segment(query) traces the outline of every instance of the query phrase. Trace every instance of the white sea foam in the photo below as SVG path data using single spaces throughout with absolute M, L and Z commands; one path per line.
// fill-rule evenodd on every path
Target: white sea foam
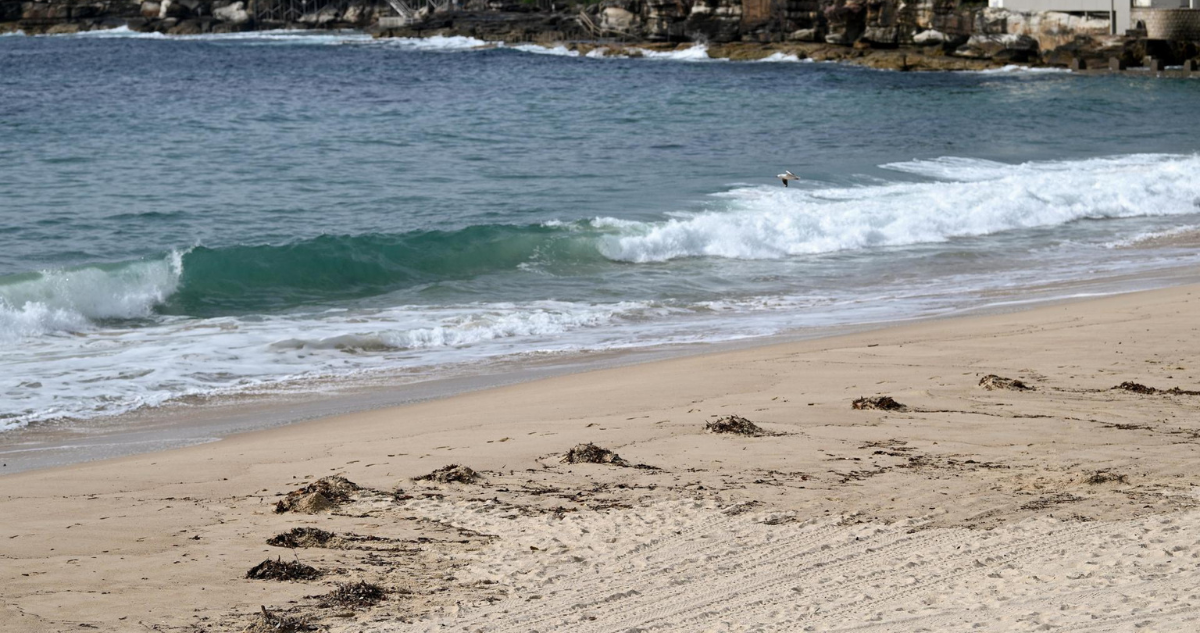
M 657 336 L 646 340 L 616 333 L 624 323 L 656 319 L 674 310 L 639 302 L 600 304 L 545 301 L 521 303 L 399 307 L 380 310 L 339 310 L 322 313 L 200 319 L 160 318 L 157 324 L 133 328 L 99 328 L 80 321 L 80 312 L 29 303 L 22 312 L 41 329 L 56 318 L 62 331 L 79 330 L 74 336 L 39 338 L 20 346 L 0 347 L 0 429 L 63 416 L 84 418 L 161 405 L 184 396 L 228 394 L 325 376 L 345 376 L 380 370 L 472 362 L 505 355 L 630 347 L 671 341 Z M 591 330 L 592 334 L 563 338 L 563 334 Z
M 618 319 L 634 316 L 642 316 L 653 307 L 643 302 L 627 302 L 605 305 L 591 305 L 549 301 L 526 304 L 499 304 L 450 306 L 434 309 L 401 308 L 377 312 L 367 323 L 358 314 L 349 319 L 324 319 L 320 329 L 311 330 L 303 337 L 291 337 L 272 343 L 269 347 L 274 350 L 412 350 L 448 347 L 463 347 L 507 338 L 552 336 L 576 329 L 606 325 Z
M 366 33 L 350 30 L 329 31 L 297 29 L 282 29 L 228 33 L 211 33 L 184 35 L 168 35 L 157 32 L 144 32 L 132 30 L 125 26 L 120 26 L 115 28 L 84 31 L 78 33 L 46 35 L 49 37 L 62 37 L 84 39 L 156 39 L 178 41 L 199 41 L 279 44 L 321 45 L 364 44 L 377 41 Z M 434 41 L 425 45 L 435 49 L 440 43 L 438 37 L 426 38 Z
M 640 48 L 634 48 L 629 50 L 639 52 L 644 59 L 690 62 L 700 62 L 729 61 L 724 59 L 717 59 L 709 56 L 707 46 L 703 45 L 695 45 L 685 49 L 669 51 L 658 51 Z
M 807 190 L 775 187 L 740 188 L 721 195 L 727 202 L 727 209 L 682 215 L 663 222 L 639 222 L 600 218 L 593 222 L 599 228 L 620 228 L 617 233 L 602 238 L 601 253 L 615 261 L 652 262 L 688 257 L 717 257 L 743 259 L 768 259 L 852 249 L 942 242 L 955 237 L 979 236 L 1017 229 L 1052 226 L 1087 218 L 1106 218 L 1197 213 L 1200 196 L 1200 156 L 1140 155 L 1114 158 L 1012 165 L 967 159 L 946 159 L 889 165 L 893 169 L 944 179 L 949 182 L 897 183 L 866 187 Z
M 0 37 L 18 36 L 22 36 L 26 35 L 23 30 L 17 29 L 17 30 L 0 33 Z
M 118 27 L 109 29 L 99 29 L 66 34 L 48 34 L 38 35 L 38 37 L 61 37 L 91 39 L 118 38 L 137 39 L 157 39 L 166 37 L 164 34 L 155 32 L 141 32 L 132 30 L 123 25 Z
M 177 288 L 182 269 L 182 253 L 173 253 L 165 259 L 142 262 L 106 269 L 92 267 L 73 270 L 46 271 L 30 277 L 0 285 L 0 342 L 31 336 L 59 332 L 79 332 L 87 330 L 94 320 L 142 318 L 150 316 L 154 307 L 167 299 Z
M 789 62 L 793 63 L 812 62 L 811 58 L 800 59 L 797 54 L 787 54 L 780 52 L 776 52 L 764 58 L 755 61 L 759 63 L 766 63 Z
M 579 51 L 569 49 L 562 45 L 558 45 L 553 47 L 548 47 L 535 44 L 519 44 L 506 47 L 518 51 L 536 54 L 569 57 L 580 57 Z
M 216 33 L 170 36 L 175 39 L 198 41 L 235 42 L 282 44 L 297 44 L 312 45 L 317 44 L 334 45 L 370 43 L 376 41 L 370 35 L 357 31 L 348 30 L 328 31 L 293 29 L 280 29 L 276 30 L 252 31 L 233 33 Z
M 1102 246 L 1111 249 L 1127 248 L 1159 242 L 1168 242 L 1184 236 L 1193 236 L 1200 239 L 1200 225 L 1186 225 L 1164 230 L 1144 232 L 1125 239 L 1107 242 Z
M 951 157 L 884 164 L 882 168 L 941 180 L 967 182 L 1004 179 L 1039 178 L 1049 174 L 1054 179 L 1079 176 L 1087 180 L 1110 173 L 1117 177 L 1131 176 L 1135 178 L 1143 169 L 1161 171 L 1166 175 L 1195 167 L 1200 161 L 1200 157 L 1163 154 L 1134 154 L 1118 156 L 1064 161 L 1036 161 L 1018 164 L 1010 164 L 974 158 Z
M 1053 74 L 1070 73 L 1070 69 L 1047 67 L 1033 67 L 1013 64 L 1009 64 L 999 68 L 979 70 L 977 71 L 962 71 L 964 72 L 980 74 L 1014 74 L 1018 73 L 1031 74 Z
M 445 36 L 437 35 L 423 38 L 389 38 L 376 41 L 382 45 L 396 47 L 408 50 L 453 52 L 479 49 L 497 46 L 497 44 L 474 38 L 463 36 Z

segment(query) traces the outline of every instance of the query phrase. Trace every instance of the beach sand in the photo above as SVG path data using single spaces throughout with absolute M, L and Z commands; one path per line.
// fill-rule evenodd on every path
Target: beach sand
M 188 448 L 0 477 L 0 629 L 4 632 L 289 630 L 275 625 L 294 617 L 333 631 L 1034 631 L 1180 631 L 1200 627 L 1200 468 L 1200 396 L 1185 392 L 1200 389 L 1200 286 L 1183 287 L 1058 304 L 1013 313 L 929 321 L 845 336 L 696 356 L 558 377 L 407 406 L 305 422 Z M 292 581 L 246 579 L 247 571 L 267 559 L 311 565 L 318 578 Z M 563 454 L 587 441 L 620 454 L 614 463 L 563 464 Z M 742 416 L 762 429 L 758 436 L 704 432 L 705 424 L 732 415 Z M 887 395 L 905 406 L 896 410 L 853 409 L 855 399 Z M 330 475 L 346 477 L 320 495 L 282 496 Z M 449 482 L 412 480 L 453 463 L 478 471 L 450 473 Z M 993 373 L 1031 387 L 987 389 L 979 383 Z M 268 538 L 307 527 L 289 547 L 267 545 Z M 368 587 L 335 588 L 360 580 L 387 590 L 378 603 Z M 1128 381 L 1151 387 L 1150 393 L 1113 388 Z M 283 498 L 295 507 L 275 512 Z

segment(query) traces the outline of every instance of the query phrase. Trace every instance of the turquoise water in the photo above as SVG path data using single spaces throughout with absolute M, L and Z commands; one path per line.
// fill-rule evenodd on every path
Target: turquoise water
M 355 33 L 287 33 L 169 38 L 118 32 L 98 35 L 0 38 L 0 316 L 0 429 L 57 419 L 96 418 L 200 395 L 302 389 L 317 376 L 347 383 L 396 371 L 427 378 L 500 359 L 756 337 L 803 328 L 938 314 L 1026 297 L 1021 289 L 1054 286 L 1063 295 L 1132 273 L 1151 280 L 1196 261 L 1196 249 L 1145 236 L 1190 234 L 1200 223 L 1200 120 L 1192 116 L 1200 82 L 1070 76 L 1065 73 L 891 73 L 829 64 L 707 62 L 693 51 L 649 59 L 585 59 L 535 47 L 486 49 L 465 38 L 377 42 Z M 803 177 L 786 190 L 772 177 L 785 168 Z

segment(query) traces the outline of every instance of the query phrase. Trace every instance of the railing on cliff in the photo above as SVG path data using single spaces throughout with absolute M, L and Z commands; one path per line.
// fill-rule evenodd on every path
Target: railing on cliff
M 272 23 L 299 23 L 304 15 L 320 15 L 325 12 L 334 15 L 339 15 L 345 8 L 346 0 L 250 0 L 249 8 L 256 21 Z
M 457 8 L 458 0 L 387 0 L 390 5 L 397 15 L 381 17 L 379 21 L 379 26 L 386 28 L 402 27 L 417 22 L 423 17 L 432 13 L 445 12 Z
M 637 39 L 633 34 L 616 29 L 601 26 L 596 23 L 592 16 L 588 15 L 585 8 L 580 10 L 577 20 L 584 30 L 593 38 L 616 37 L 622 39 Z

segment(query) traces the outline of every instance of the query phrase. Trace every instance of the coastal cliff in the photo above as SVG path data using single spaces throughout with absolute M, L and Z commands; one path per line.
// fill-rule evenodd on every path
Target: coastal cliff
M 125 26 L 132 30 L 179 35 L 234 32 L 275 28 L 366 28 L 392 11 L 383 0 L 339 0 L 327 3 L 294 1 L 273 2 L 268 0 L 48 0 L 36 1 L 0 0 L 0 32 L 18 30 L 28 34 L 65 33 Z
M 1140 65 L 1149 54 L 1170 65 L 1200 56 L 1196 43 L 1152 41 L 1136 35 L 1110 35 L 1109 20 L 1060 12 L 1022 13 L 959 0 L 612 0 L 553 11 L 473 0 L 460 11 L 433 14 L 405 27 L 376 30 L 383 37 L 469 36 L 485 40 L 562 45 L 584 54 L 603 47 L 607 54 L 633 56 L 703 43 L 711 57 L 751 60 L 782 54 L 823 61 L 843 61 L 896 70 L 961 70 L 989 68 L 1013 63 L 1067 67 L 1076 59 L 1094 68 L 1115 57 L 1130 65 Z
M 378 28 L 379 17 L 394 15 L 386 0 L 0 0 L 0 32 L 18 30 L 29 34 L 58 33 L 123 26 L 132 30 L 181 35 L 281 28 L 366 29 L 380 37 L 468 36 L 488 41 L 563 45 L 584 54 L 602 46 L 609 54 L 636 55 L 704 43 L 710 56 L 737 59 L 757 59 L 779 53 L 817 60 L 845 61 L 896 70 L 954 70 L 987 68 L 1013 63 L 1066 66 L 1077 60 L 1096 66 L 1114 57 L 1136 66 L 1149 54 L 1169 65 L 1200 57 L 1196 43 L 1155 41 L 1133 36 L 1110 36 L 1108 19 L 1056 12 L 1021 13 L 964 0 L 608 0 L 592 3 L 559 3 L 548 0 L 468 0 L 450 12 L 420 12 L 417 19 L 402 27 Z

